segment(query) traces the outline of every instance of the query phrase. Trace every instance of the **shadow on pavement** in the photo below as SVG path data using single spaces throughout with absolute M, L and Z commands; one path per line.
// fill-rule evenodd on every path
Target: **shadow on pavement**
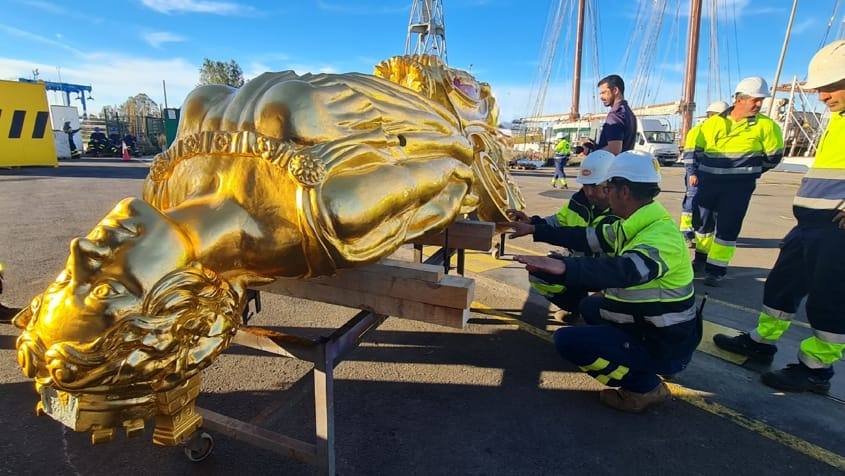
M 117 179 L 145 179 L 148 174 L 148 167 L 125 165 L 61 165 L 57 167 L 29 167 L 13 169 L 0 169 L 0 181 L 19 181 L 36 180 L 46 178 L 94 178 Z
M 781 243 L 783 239 L 772 239 L 756 238 L 740 237 L 737 241 L 737 248 L 768 248 L 775 249 L 780 248 Z
M 498 330 L 489 334 L 389 331 L 378 331 L 336 368 L 335 394 L 337 466 L 340 474 L 586 474 L 666 474 L 692 471 L 698 474 L 723 474 L 727 462 L 747 461 L 748 455 L 768 455 L 751 465 L 736 465 L 733 474 L 760 474 L 798 467 L 809 474 L 834 474 L 830 468 L 717 417 L 677 401 L 652 410 L 646 417 L 619 413 L 600 406 L 595 391 L 601 387 L 563 362 L 549 344 L 518 330 Z M 31 382 L 0 385 L 0 422 L 6 431 L 0 433 L 5 466 L 18 472 L 113 474 L 118 467 L 122 474 L 307 474 L 312 468 L 221 435 L 215 435 L 216 447 L 210 458 L 200 464 L 189 463 L 179 448 L 155 447 L 150 442 L 152 423 L 141 437 L 127 441 L 122 434 L 109 444 L 91 446 L 87 435 L 68 431 L 47 417 L 36 418 L 32 412 L 36 399 Z M 205 375 L 205 392 L 199 397 L 199 405 L 296 438 L 309 439 L 313 433 L 312 384 L 310 374 L 286 374 L 289 360 L 263 356 L 245 362 L 223 356 Z M 239 387 L 225 392 L 213 389 L 223 378 Z M 487 376 L 473 381 L 473 372 Z M 689 429 L 707 428 L 706 432 Z

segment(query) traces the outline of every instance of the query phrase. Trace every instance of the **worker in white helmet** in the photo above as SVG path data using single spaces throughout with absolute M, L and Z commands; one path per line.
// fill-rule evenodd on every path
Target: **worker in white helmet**
M 798 224 L 784 238 L 778 258 L 765 283 L 762 309 L 755 330 L 735 337 L 718 334 L 713 339 L 718 347 L 747 356 L 752 360 L 769 363 L 777 350 L 775 344 L 788 328 L 802 300 L 806 297 L 806 313 L 814 335 L 801 342 L 797 363 L 780 370 L 765 373 L 762 377 L 763 383 L 783 391 L 799 391 L 827 392 L 834 372 L 832 365 L 842 359 L 845 351 L 845 263 L 845 40 L 838 40 L 822 48 L 812 59 L 805 88 L 817 89 L 820 101 L 824 102 L 831 112 L 831 118 L 819 144 L 814 162 L 804 178 L 794 200 L 793 209 Z
M 698 133 L 699 124 L 689 130 L 686 137 L 683 155 L 683 161 L 686 167 L 685 182 L 686 191 L 685 196 L 682 202 L 682 212 L 680 218 L 680 230 L 684 235 L 690 248 L 695 248 L 695 227 L 699 225 L 697 205 L 695 203 L 695 196 L 698 190 L 697 183 L 691 184 L 689 179 L 692 175 L 692 165 L 694 160 L 695 144 L 695 138 Z M 706 109 L 706 118 L 722 113 L 730 107 L 725 101 L 717 101 L 708 105 Z
M 581 300 L 580 313 L 589 326 L 562 327 L 554 333 L 555 346 L 561 355 L 604 384 L 613 387 L 600 391 L 600 400 L 606 405 L 626 412 L 641 412 L 670 398 L 670 392 L 659 376 L 676 374 L 687 366 L 701 337 L 701 316 L 695 309 L 692 267 L 683 238 L 666 209 L 654 199 L 659 193 L 660 174 L 657 160 L 650 153 L 629 151 L 615 156 L 607 174 L 608 195 L 611 209 L 621 220 L 593 228 L 560 228 L 556 232 L 567 247 L 580 251 L 605 253 L 598 257 L 557 257 L 517 256 L 518 261 L 525 264 L 528 271 L 547 282 L 604 291 Z
M 736 250 L 736 242 L 758 178 L 765 172 L 777 166 L 783 156 L 783 139 L 780 127 L 770 118 L 759 113 L 764 98 L 769 97 L 769 87 L 762 77 L 749 77 L 740 81 L 735 90 L 733 106 L 724 111 L 705 120 L 698 129 L 694 137 L 688 138 L 688 144 L 693 145 L 692 162 L 689 166 L 689 184 L 698 187 L 696 198 L 700 215 L 700 223 L 696 230 L 695 264 L 706 272 L 705 285 L 718 286 L 727 273 L 728 266 Z
M 535 242 L 558 244 L 556 230 L 563 228 L 576 228 L 596 227 L 604 223 L 611 223 L 619 219 L 610 213 L 610 207 L 605 184 L 607 173 L 614 157 L 610 152 L 599 150 L 587 156 L 580 165 L 579 174 L 576 180 L 583 187 L 567 201 L 555 215 L 545 217 L 535 216 L 530 217 L 522 211 L 508 209 L 508 215 L 513 221 L 504 225 L 515 230 L 509 237 L 514 238 L 531 234 Z M 532 289 L 560 308 L 555 314 L 556 319 L 571 322 L 577 318 L 580 301 L 587 296 L 589 289 L 568 287 L 557 283 L 548 283 L 534 276 L 528 276 Z

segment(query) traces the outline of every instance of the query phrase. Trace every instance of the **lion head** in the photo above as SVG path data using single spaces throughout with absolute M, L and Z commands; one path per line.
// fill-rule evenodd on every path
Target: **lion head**
M 128 199 L 119 203 L 87 236 L 73 241 L 66 267 L 51 286 L 16 317 L 15 324 L 24 330 L 17 342 L 18 360 L 24 374 L 43 385 L 70 392 L 138 394 L 168 390 L 205 368 L 229 343 L 240 321 L 241 292 L 219 275 L 194 261 L 190 242 L 176 224 L 142 200 Z

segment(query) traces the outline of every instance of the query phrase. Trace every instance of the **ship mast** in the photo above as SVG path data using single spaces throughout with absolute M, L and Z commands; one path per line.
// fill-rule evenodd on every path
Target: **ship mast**
M 581 71 L 582 52 L 583 40 L 584 20 L 585 4 L 585 0 L 578 0 L 577 26 L 575 52 L 573 76 L 572 103 L 569 118 L 572 122 L 580 119 L 579 105 L 580 107 Z
M 690 13 L 688 31 L 687 53 L 685 75 L 685 80 L 682 98 L 680 104 L 681 122 L 680 143 L 684 145 L 686 136 L 692 125 L 692 121 L 695 108 L 695 93 L 696 77 L 699 43 L 700 25 L 702 10 L 702 0 L 692 0 L 690 3 Z

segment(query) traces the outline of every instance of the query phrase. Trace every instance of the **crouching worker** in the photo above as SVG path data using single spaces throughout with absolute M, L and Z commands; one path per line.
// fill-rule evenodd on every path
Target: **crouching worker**
M 609 167 L 614 158 L 611 153 L 604 151 L 596 151 L 588 156 L 581 164 L 577 181 L 583 187 L 567 201 L 555 215 L 545 217 L 533 216 L 529 218 L 525 213 L 515 210 L 508 210 L 509 217 L 514 221 L 507 225 L 515 230 L 509 238 L 532 235 L 534 241 L 556 244 L 555 231 L 559 229 L 595 227 L 602 223 L 611 223 L 619 219 L 610 213 L 610 208 L 606 189 L 603 184 Z M 554 314 L 557 320 L 572 320 L 577 317 L 579 303 L 587 295 L 588 289 L 581 287 L 572 287 L 557 283 L 549 283 L 532 274 L 529 279 L 532 288 L 562 310 Z M 586 254 L 593 255 L 591 250 Z
M 594 228 L 563 228 L 556 233 L 562 243 L 572 249 L 607 253 L 599 257 L 552 257 L 518 256 L 517 260 L 525 264 L 528 271 L 551 283 L 594 289 L 604 289 L 603 293 L 584 298 L 579 311 L 589 326 L 560 328 L 554 335 L 555 344 L 561 355 L 604 384 L 615 388 L 600 391 L 600 400 L 608 406 L 627 412 L 641 412 L 670 398 L 670 392 L 659 376 L 676 374 L 687 366 L 701 337 L 701 320 L 695 309 L 693 273 L 684 239 L 666 209 L 654 199 L 659 192 L 660 177 L 657 163 L 649 153 L 625 152 L 615 158 L 608 172 L 608 194 L 611 210 L 622 220 Z

